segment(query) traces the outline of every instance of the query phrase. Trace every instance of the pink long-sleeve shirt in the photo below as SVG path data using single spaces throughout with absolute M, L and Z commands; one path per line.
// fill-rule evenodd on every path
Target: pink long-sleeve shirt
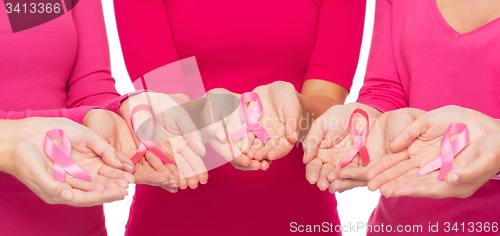
M 497 19 L 469 33 L 460 34 L 447 24 L 437 7 L 435 0 L 378 0 L 376 11 L 373 39 L 364 86 L 360 93 L 358 101 L 376 108 L 383 112 L 408 107 L 430 110 L 449 105 L 456 105 L 474 109 L 496 118 L 500 117 L 500 103 L 498 99 L 500 92 L 499 76 L 500 72 L 500 20 Z M 373 225 L 391 225 L 395 231 L 398 225 L 423 225 L 422 232 L 405 232 L 404 235 L 443 235 L 448 223 L 451 229 L 456 222 L 458 231 L 451 230 L 449 235 L 470 235 L 499 234 L 491 230 L 491 224 L 500 222 L 500 202 L 497 198 L 500 194 L 500 181 L 490 180 L 473 195 L 465 199 L 448 198 L 440 200 L 408 197 L 380 198 L 379 204 L 373 213 L 369 223 Z M 439 224 L 439 233 L 429 233 L 429 224 L 434 225 Z M 491 231 L 487 234 L 483 227 L 488 223 Z M 474 225 L 471 229 L 470 221 Z M 480 226 L 484 229 L 479 232 Z
M 2 97 L 0 104 L 0 119 L 18 119 L 31 116 L 56 117 L 67 117 L 81 124 L 89 109 L 95 106 L 107 107 L 114 112 L 118 112 L 118 97 L 110 71 L 110 61 L 102 8 L 100 0 L 81 0 L 73 10 L 47 23 L 13 34 L 4 3 L 0 5 L 0 93 Z M 46 204 L 24 185 L 14 177 L 5 173 L 0 173 L 0 235 L 106 235 L 102 206 L 86 208 Z
M 358 60 L 363 28 L 366 0 L 281 0 L 229 1 L 193 0 L 114 0 L 115 11 L 120 38 L 127 68 L 132 79 L 136 79 L 152 70 L 178 60 L 195 56 L 198 64 L 205 89 L 224 88 L 237 93 L 249 92 L 258 86 L 268 84 L 278 80 L 291 82 L 299 92 L 304 81 L 310 79 L 323 79 L 350 88 Z M 209 183 L 194 190 L 182 190 L 174 195 L 160 188 L 142 185 L 137 186 L 127 226 L 127 235 L 284 235 L 296 230 L 292 222 L 303 225 L 319 225 L 326 221 L 338 226 L 335 196 L 321 191 L 306 181 L 301 148 L 295 148 L 291 153 L 279 160 L 273 162 L 269 170 L 249 172 L 237 170 L 229 164 L 210 171 Z M 172 83 L 172 94 L 189 90 L 183 87 L 182 78 L 164 78 Z

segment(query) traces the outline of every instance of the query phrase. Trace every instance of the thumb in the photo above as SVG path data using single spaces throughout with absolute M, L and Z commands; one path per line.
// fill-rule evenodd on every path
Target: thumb
M 395 137 L 395 138 L 389 145 L 389 150 L 394 153 L 399 152 L 409 147 L 414 140 L 415 140 L 427 130 L 428 126 L 427 116 L 426 113 L 418 118 L 405 129 L 401 131 L 401 133 Z
M 302 108 L 299 102 L 298 101 L 291 106 L 285 106 L 284 110 L 283 111 L 283 117 L 285 124 L 285 136 L 290 143 L 294 143 L 297 142 L 298 138 L 298 132 L 299 122 L 302 116 Z
M 482 178 L 486 178 L 489 179 L 500 171 L 500 148 L 498 148 L 498 143 L 500 140 L 500 133 L 495 132 L 485 136 L 479 146 L 472 152 L 474 146 L 469 146 L 456 157 L 456 161 L 463 158 L 469 158 L 470 162 L 457 168 L 453 168 L 448 174 L 446 178 L 447 182 L 451 184 L 464 183 L 468 183 L 476 181 Z
M 108 143 L 98 136 L 96 133 L 89 129 L 86 129 L 86 143 L 88 148 L 101 157 L 104 163 L 110 166 L 118 169 L 122 169 L 123 167 L 121 161 L 117 158 L 115 149 Z

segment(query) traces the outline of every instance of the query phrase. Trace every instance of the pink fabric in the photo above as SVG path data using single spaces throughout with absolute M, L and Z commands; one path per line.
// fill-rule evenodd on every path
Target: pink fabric
M 44 145 L 44 150 L 48 157 L 54 161 L 53 170 L 53 178 L 60 182 L 65 183 L 66 173 L 78 179 L 86 181 L 91 183 L 91 178 L 90 174 L 83 169 L 70 158 L 71 148 L 71 142 L 62 129 L 53 129 L 47 132 Z M 51 139 L 61 138 L 61 142 L 58 147 Z
M 359 102 L 372 106 L 384 112 L 404 107 L 411 107 L 429 110 L 452 104 L 474 109 L 494 117 L 500 117 L 500 103 L 498 99 L 500 92 L 500 84 L 498 80 L 500 73 L 500 20 L 497 19 L 469 33 L 459 34 L 448 25 L 440 13 L 434 0 L 377 0 L 377 6 L 373 39 L 364 86 L 360 93 Z M 427 235 L 429 222 L 435 225 L 437 221 L 442 235 L 445 222 L 458 223 L 465 222 L 467 231 L 467 222 L 500 222 L 498 194 L 500 194 L 500 181 L 490 180 L 473 195 L 465 200 L 452 198 L 439 200 L 407 197 L 389 198 L 381 198 L 378 206 L 373 213 L 369 223 L 378 225 L 382 224 L 386 225 L 411 224 L 423 225 L 424 233 L 415 235 Z M 488 233 L 474 231 L 461 234 L 470 235 L 483 235 Z M 453 231 L 454 236 L 462 233 Z
M 100 0 L 81 0 L 72 11 L 56 19 L 39 26 L 17 33 L 12 33 L 4 4 L 0 4 L 0 77 L 2 98 L 0 104 L 1 118 L 16 119 L 31 116 L 64 116 L 81 123 L 90 107 L 77 108 L 75 112 L 67 109 L 83 106 L 101 106 L 117 112 L 119 102 L 106 105 L 119 97 L 114 87 L 114 81 L 110 72 L 110 61 L 102 8 Z M 2 235 L 106 235 L 102 206 L 83 208 L 46 204 L 14 177 L 0 172 L 0 227 Z
M 340 168 L 342 169 L 350 163 L 355 156 L 359 153 L 362 161 L 363 167 L 365 167 L 369 164 L 370 160 L 369 154 L 365 144 L 368 136 L 370 124 L 369 126 L 369 116 L 364 110 L 360 109 L 356 109 L 351 115 L 349 122 L 349 130 L 350 136 L 354 143 L 354 144 L 340 162 L 341 166 Z M 367 121 L 366 125 L 359 134 L 353 122 L 353 116 L 357 113 L 363 115 Z
M 82 107 L 68 109 L 64 108 L 57 109 L 43 110 L 34 110 L 28 109 L 24 111 L 0 111 L 0 119 L 6 119 L 13 120 L 26 118 L 31 117 L 63 117 L 74 121 L 78 123 L 83 124 L 84 119 L 86 114 L 92 109 L 97 109 L 100 107 L 94 106 L 80 106 Z
M 224 1 L 200 0 L 114 0 L 115 13 L 126 65 L 132 79 L 136 79 L 152 70 L 183 58 L 196 57 L 206 90 L 223 87 L 237 93 L 251 92 L 255 87 L 279 80 L 291 82 L 299 92 L 306 79 L 320 79 L 334 82 L 349 89 L 357 64 L 362 35 L 366 0 L 284 0 Z M 282 235 L 290 233 L 290 223 L 309 224 L 320 224 L 324 221 L 339 225 L 334 194 L 320 191 L 306 181 L 300 146 L 283 158 L 274 162 L 269 170 L 250 172 L 240 171 L 228 164 L 211 171 L 207 185 L 202 185 L 194 190 L 184 190 L 171 194 L 160 188 L 143 185 L 137 185 L 127 229 L 127 235 Z M 183 87 L 182 78 L 164 78 L 172 81 L 172 93 L 189 90 Z M 214 152 L 210 147 L 207 153 Z
M 254 92 L 246 92 L 241 95 L 239 109 L 239 113 L 244 122 L 241 128 L 230 135 L 233 141 L 238 140 L 242 138 L 250 132 L 251 132 L 265 145 L 269 139 L 269 135 L 262 125 L 259 120 L 263 112 L 263 107 L 260 98 L 258 94 Z M 255 102 L 255 103 L 251 110 L 244 105 L 249 102 Z

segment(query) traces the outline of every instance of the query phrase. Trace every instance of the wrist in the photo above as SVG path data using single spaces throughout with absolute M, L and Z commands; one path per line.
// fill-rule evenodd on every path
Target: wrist
M 18 144 L 20 140 L 16 139 L 11 139 L 7 140 L 4 140 L 0 141 L 0 171 L 6 172 L 12 175 L 15 168 L 14 163 L 16 162 L 12 159 L 13 157 L 13 151 Z

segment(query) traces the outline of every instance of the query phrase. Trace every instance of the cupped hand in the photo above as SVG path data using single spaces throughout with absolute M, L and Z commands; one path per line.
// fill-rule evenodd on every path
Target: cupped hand
M 122 199 L 127 195 L 128 184 L 134 182 L 134 177 L 129 173 L 122 171 L 123 166 L 116 156 L 115 149 L 91 130 L 70 120 L 61 118 L 28 118 L 18 122 L 17 137 L 23 140 L 17 142 L 13 149 L 14 163 L 15 168 L 10 172 L 42 198 L 46 202 L 53 204 L 67 204 L 77 206 L 91 206 Z M 44 152 L 45 133 L 53 129 L 61 129 L 71 142 L 71 152 L 69 157 L 80 167 L 90 174 L 91 182 L 87 182 L 66 174 L 64 184 L 57 183 L 52 177 L 54 163 Z M 58 144 L 60 140 L 55 138 L 54 143 Z
M 184 190 L 188 186 L 193 189 L 197 187 L 199 182 L 205 184 L 208 179 L 208 173 L 201 157 L 205 155 L 205 150 L 202 139 L 201 134 L 188 113 L 181 105 L 190 99 L 185 95 L 177 94 L 173 95 L 145 92 L 130 97 L 121 103 L 120 114 L 132 131 L 132 116 L 131 112 L 132 108 L 138 105 L 146 104 L 150 106 L 154 112 L 156 121 L 154 134 L 149 141 L 153 141 L 155 145 L 169 157 L 175 161 L 178 171 L 177 173 L 173 165 L 168 164 L 164 165 L 175 175 L 178 175 L 180 188 Z M 152 118 L 152 114 L 142 111 L 138 111 L 133 117 L 134 123 L 139 129 L 144 125 Z M 162 166 L 162 161 L 152 153 L 148 151 L 145 155 L 148 163 L 156 170 L 161 172 L 166 170 Z M 134 130 L 132 134 L 137 147 L 141 142 Z
M 306 164 L 306 179 L 312 184 L 317 184 L 318 188 L 323 191 L 329 188 L 332 193 L 336 191 L 341 191 L 359 186 L 363 186 L 367 182 L 362 178 L 354 179 L 339 179 L 340 165 L 341 161 L 353 145 L 353 141 L 349 133 L 349 120 L 353 112 L 357 109 L 363 109 L 369 115 L 371 128 L 366 144 L 368 148 L 371 145 L 375 146 L 380 145 L 382 140 L 374 138 L 377 132 L 372 132 L 372 128 L 377 126 L 376 119 L 381 113 L 371 107 L 357 103 L 333 106 L 317 119 L 313 123 L 311 128 L 303 143 L 304 153 L 304 162 Z M 360 133 L 366 126 L 366 118 L 356 113 L 353 117 L 353 124 Z M 349 164 L 344 168 L 357 168 L 363 165 L 358 153 Z
M 269 166 L 269 162 L 266 160 L 257 161 L 250 158 L 246 155 L 255 139 L 254 134 L 250 132 L 240 139 L 234 141 L 231 137 L 231 134 L 237 131 L 244 123 L 239 112 L 240 101 L 241 95 L 229 91 L 225 89 L 213 89 L 206 93 L 205 97 L 206 99 L 201 115 L 201 119 L 204 127 L 202 131 L 208 142 L 220 155 L 228 161 L 236 168 L 242 170 L 256 170 L 261 169 L 266 170 Z
M 260 161 L 265 159 L 274 160 L 281 158 L 290 152 L 298 140 L 299 124 L 303 115 L 303 110 L 298 97 L 298 93 L 295 88 L 291 83 L 280 81 L 255 88 L 253 91 L 259 95 L 263 107 L 263 111 L 259 121 L 267 132 L 269 140 L 264 145 L 259 139 L 255 139 L 247 155 L 251 158 Z M 249 109 L 252 109 L 254 102 L 249 104 Z
M 179 176 L 177 168 L 174 164 L 168 164 L 166 165 L 152 154 L 147 155 L 134 165 L 130 158 L 137 152 L 137 148 L 132 133 L 127 124 L 121 117 L 114 113 L 109 111 L 98 109 L 94 109 L 89 112 L 85 119 L 85 125 L 89 128 L 93 130 L 102 138 L 115 148 L 119 154 L 118 157 L 123 164 L 126 171 L 134 174 L 136 184 L 148 184 L 154 186 L 159 186 L 173 193 L 177 192 L 179 181 Z M 153 158 L 149 162 L 148 158 Z
M 497 172 L 498 167 L 497 152 L 495 146 L 487 137 L 499 135 L 490 133 L 500 130 L 500 122 L 488 116 L 476 111 L 455 106 L 448 106 L 425 113 L 418 118 L 389 144 L 390 152 L 403 154 L 389 158 L 383 158 L 370 169 L 367 175 L 370 180 L 368 187 L 372 190 L 379 189 L 384 196 L 413 196 L 439 198 L 454 196 L 459 197 L 465 197 L 469 196 Z M 467 125 L 469 133 L 469 145 L 455 157 L 453 169 L 447 174 L 446 181 L 438 181 L 439 170 L 422 176 L 417 175 L 419 169 L 440 155 L 440 144 L 448 128 L 453 123 L 462 123 Z
M 372 166 L 376 165 L 377 162 L 384 158 L 392 159 L 407 155 L 403 152 L 394 153 L 389 150 L 388 146 L 398 135 L 415 121 L 420 116 L 426 112 L 422 110 L 413 108 L 404 108 L 401 109 L 390 111 L 383 114 L 371 124 L 366 144 L 370 157 L 370 162 L 365 168 L 360 161 L 355 161 L 339 171 L 339 179 L 335 179 L 330 185 L 330 190 L 332 193 L 336 191 L 341 192 L 355 187 L 366 186 L 368 183 L 368 173 Z M 359 160 L 359 153 L 357 156 L 357 160 Z

